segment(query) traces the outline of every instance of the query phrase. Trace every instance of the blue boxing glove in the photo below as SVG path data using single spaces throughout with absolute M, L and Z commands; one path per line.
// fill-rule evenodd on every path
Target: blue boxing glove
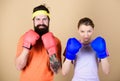
M 98 37 L 94 40 L 91 42 L 91 46 L 96 52 L 98 58 L 102 59 L 107 57 L 106 48 L 106 43 L 104 39 L 105 38 L 103 38 L 99 36 L 100 37 Z
M 69 40 L 68 38 L 66 49 L 66 53 L 65 57 L 70 60 L 75 60 L 76 56 L 77 51 L 78 52 L 82 45 L 81 44 L 76 38 L 70 38 Z

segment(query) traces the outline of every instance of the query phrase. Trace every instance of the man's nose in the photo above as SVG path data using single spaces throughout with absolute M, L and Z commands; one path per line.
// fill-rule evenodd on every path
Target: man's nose
M 41 21 L 38 23 L 43 24 L 43 20 L 39 20 Z

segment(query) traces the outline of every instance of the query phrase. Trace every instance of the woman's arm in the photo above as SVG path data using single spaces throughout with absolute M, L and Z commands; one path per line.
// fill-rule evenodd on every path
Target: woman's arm
M 109 69 L 110 71 L 108 59 L 106 58 L 103 59 L 101 59 L 101 63 L 103 72 L 107 75 L 109 74 Z
M 63 64 L 62 69 L 62 73 L 65 77 L 66 73 L 67 75 L 70 70 L 71 60 L 66 59 Z

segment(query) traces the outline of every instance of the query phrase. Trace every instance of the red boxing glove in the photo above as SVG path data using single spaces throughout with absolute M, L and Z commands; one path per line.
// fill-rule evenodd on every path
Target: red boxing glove
M 30 47 L 34 45 L 35 45 L 36 41 L 41 37 L 33 30 L 31 28 L 29 31 L 25 33 L 24 37 L 23 46 L 24 47 L 28 49 L 32 48 Z
M 48 52 L 50 56 L 54 54 L 56 54 L 56 45 L 54 37 L 52 33 L 50 32 L 47 33 L 42 36 L 42 40 L 44 45 Z
M 43 42 L 44 46 L 46 49 L 48 53 L 50 61 L 50 69 L 55 73 L 57 73 L 59 69 L 61 66 L 61 65 L 60 61 L 56 58 L 57 48 L 56 49 L 57 46 L 56 45 L 55 38 L 51 32 L 49 32 L 45 34 L 41 37 Z

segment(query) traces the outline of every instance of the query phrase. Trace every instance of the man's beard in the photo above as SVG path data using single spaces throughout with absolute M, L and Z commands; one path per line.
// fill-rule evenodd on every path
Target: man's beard
M 37 33 L 41 36 L 46 33 L 49 32 L 49 27 L 43 24 L 39 24 L 41 25 L 34 26 L 34 29 L 36 33 Z M 43 26 L 43 28 L 39 28 L 39 26 Z

